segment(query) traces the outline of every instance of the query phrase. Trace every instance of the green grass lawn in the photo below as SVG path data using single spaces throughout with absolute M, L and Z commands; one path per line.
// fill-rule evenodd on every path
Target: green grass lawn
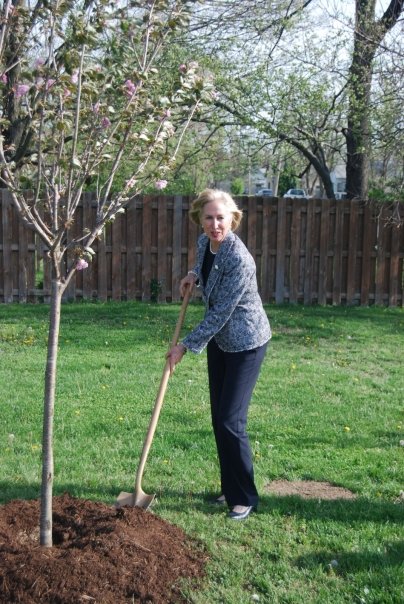
M 205 546 L 210 556 L 207 577 L 199 592 L 185 592 L 194 604 L 299 603 L 338 604 L 342 603 L 397 604 L 404 602 L 404 375 L 404 314 L 403 309 L 282 306 L 267 306 L 274 334 L 253 398 L 249 419 L 249 431 L 254 452 L 257 483 L 262 494 L 259 511 L 245 522 L 230 522 L 224 511 L 209 504 L 208 497 L 219 492 L 218 471 L 210 422 L 205 355 L 187 354 L 170 381 L 143 480 L 144 491 L 159 494 L 154 513 L 182 527 Z M 55 421 L 55 495 L 68 491 L 73 495 L 112 503 L 121 490 L 130 492 L 164 365 L 164 357 L 178 317 L 179 306 L 127 303 L 63 305 Z M 43 382 L 49 309 L 45 304 L 0 306 L 0 501 L 39 497 L 40 479 Z M 327 481 L 354 491 L 356 500 L 325 501 L 276 496 L 266 492 L 266 486 L 274 479 Z M 203 308 L 196 303 L 188 308 L 184 329 L 190 329 L 202 317 Z

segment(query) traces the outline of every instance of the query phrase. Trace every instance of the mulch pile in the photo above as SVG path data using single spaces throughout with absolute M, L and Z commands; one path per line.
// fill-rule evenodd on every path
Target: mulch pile
M 196 581 L 203 576 L 206 557 L 199 544 L 192 541 L 181 529 L 142 509 L 127 507 L 117 510 L 104 504 L 75 498 L 67 494 L 53 499 L 53 548 L 39 547 L 39 525 L 40 501 L 14 500 L 0 507 L 0 604 L 20 603 L 27 604 L 110 604 L 143 603 L 164 604 L 185 602 L 181 589 L 181 579 Z

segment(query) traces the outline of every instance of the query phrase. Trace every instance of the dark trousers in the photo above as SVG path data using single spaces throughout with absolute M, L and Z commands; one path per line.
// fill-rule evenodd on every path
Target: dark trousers
M 257 506 L 258 502 L 258 495 L 254 480 L 253 460 L 248 436 L 246 430 L 248 409 L 254 387 L 258 377 L 261 365 L 265 355 L 267 344 L 255 349 L 234 353 L 221 351 L 213 338 L 209 343 L 207 349 L 208 368 L 212 422 L 218 453 L 220 467 L 222 491 L 230 508 L 236 505 Z

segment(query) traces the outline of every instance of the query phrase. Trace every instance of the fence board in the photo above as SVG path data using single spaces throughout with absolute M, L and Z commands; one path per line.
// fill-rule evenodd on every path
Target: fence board
M 173 214 L 173 232 L 172 255 L 172 279 L 171 298 L 174 299 L 179 297 L 179 287 L 180 281 L 183 276 L 182 271 L 182 215 L 182 199 L 179 195 L 174 197 Z
M 157 257 L 158 275 L 157 273 L 158 299 L 160 301 L 166 300 L 164 295 L 166 286 L 168 280 L 167 261 L 167 208 L 166 203 L 158 203 L 158 234 Z
M 120 300 L 122 288 L 122 280 L 121 237 L 121 225 L 120 214 L 112 224 L 112 239 L 111 250 L 112 258 L 111 256 L 112 270 L 111 278 L 112 300 Z
M 386 260 L 387 255 L 386 244 L 387 244 L 386 237 L 386 229 L 384 227 L 386 220 L 386 207 L 382 207 L 378 219 L 377 242 L 376 278 L 375 304 L 383 305 L 384 294 L 384 290 L 383 286 L 384 284 L 387 265 Z
M 126 250 L 127 258 L 127 299 L 136 299 L 136 248 L 136 199 L 132 198 L 130 201 L 126 210 L 127 232 Z
M 142 300 L 150 300 L 151 269 L 151 236 L 152 232 L 151 228 L 152 214 L 152 198 L 146 195 L 143 199 L 143 209 L 142 232 L 142 273 L 141 294 Z
M 372 219 L 370 205 L 365 203 L 363 210 L 363 227 L 362 250 L 362 263 L 361 286 L 361 294 L 360 301 L 361 305 L 368 305 L 370 297 L 371 261 L 372 233 Z
M 271 295 L 271 286 L 270 263 L 270 235 L 269 237 L 270 227 L 269 229 L 272 213 L 272 204 L 264 202 L 263 205 L 263 221 L 262 254 L 261 273 L 258 277 L 261 283 L 261 295 L 263 299 L 270 299 Z
M 246 244 L 255 261 L 256 261 L 257 256 L 257 201 L 256 196 L 252 198 L 247 200 L 248 212 L 249 213 L 247 223 L 248 228 L 247 233 L 247 239 Z
M 392 236 L 390 260 L 390 279 L 389 302 L 389 306 L 397 306 L 399 302 L 400 278 L 402 286 L 403 262 L 403 253 L 400 254 L 400 249 L 403 250 L 404 229 L 400 226 L 400 222 L 404 221 L 404 212 L 400 215 L 400 208 L 398 208 L 398 221 L 393 221 L 390 227 L 392 230 Z M 401 305 L 404 305 L 403 299 L 401 297 Z
M 285 288 L 285 239 L 286 217 L 286 199 L 279 199 L 278 204 L 277 227 L 276 263 L 276 283 L 275 300 L 277 304 L 284 302 Z
M 93 216 L 92 199 L 92 193 L 85 193 L 83 197 L 83 224 L 84 228 L 91 229 L 92 225 L 94 224 L 95 216 Z M 83 297 L 86 299 L 91 299 L 93 296 L 93 278 L 94 272 L 92 263 L 89 262 L 90 270 L 82 271 L 83 293 Z
M 290 262 L 289 260 L 290 269 L 289 302 L 292 303 L 297 303 L 298 298 L 300 263 L 300 232 L 301 210 L 300 203 L 292 203 L 292 210 L 291 234 L 290 257 Z
M 329 217 L 330 204 L 329 200 L 324 200 L 321 205 L 321 222 L 319 260 L 318 298 L 318 304 L 325 305 L 327 301 L 327 267 L 328 245 L 329 235 L 328 231 Z
M 3 244 L 2 248 L 3 266 L 3 296 L 4 302 L 8 303 L 13 302 L 13 291 L 12 268 L 12 212 L 11 197 L 7 191 L 6 194 L 3 198 L 2 213 L 2 238 Z
M 333 245 L 334 249 L 333 276 L 333 294 L 332 301 L 334 305 L 341 305 L 341 290 L 342 268 L 342 254 L 343 232 L 343 220 L 344 204 L 338 202 L 335 207 L 335 227 Z
M 355 280 L 357 256 L 358 218 L 358 202 L 352 202 L 351 207 L 349 226 L 349 244 L 348 251 L 347 274 L 347 303 L 352 305 L 355 301 Z
M 28 239 L 29 231 L 24 227 L 23 223 L 19 220 L 18 229 L 19 244 L 18 255 L 18 300 L 22 303 L 27 302 L 28 292 L 28 272 L 31 258 L 28 252 Z
M 307 205 L 306 233 L 305 266 L 304 296 L 304 304 L 308 305 L 312 303 L 312 288 L 313 266 L 314 244 L 314 239 L 315 231 L 314 227 L 315 215 L 315 204 L 314 200 L 310 199 Z
M 244 215 L 238 234 L 246 243 L 257 263 L 257 280 L 264 303 L 274 302 L 371 304 L 403 305 L 404 235 L 404 205 L 379 207 L 375 204 L 345 201 L 297 200 L 243 197 L 238 201 Z M 179 300 L 179 282 L 195 261 L 196 241 L 201 229 L 188 219 L 189 199 L 178 196 L 147 196 L 130 200 L 125 214 L 120 214 L 94 242 L 95 255 L 89 269 L 77 273 L 66 295 L 72 299 L 150 299 L 152 278 L 160 288 L 159 301 Z M 2 190 L 0 194 L 0 302 L 50 300 L 51 270 L 44 243 L 19 220 L 9 192 Z M 95 220 L 95 202 L 92 194 L 85 194 L 79 207 L 69 241 L 85 227 L 91 228 Z M 43 266 L 43 287 L 35 288 L 36 271 Z M 67 261 L 73 262 L 76 256 L 71 252 Z M 197 289 L 194 296 L 201 297 Z

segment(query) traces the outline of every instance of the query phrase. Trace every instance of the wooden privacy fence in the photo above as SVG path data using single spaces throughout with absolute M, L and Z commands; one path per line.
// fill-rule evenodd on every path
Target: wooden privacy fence
M 262 198 L 258 197 L 242 197 L 237 200 L 244 213 L 242 224 L 238 232 L 255 259 L 260 292 L 264 303 L 347 304 L 403 306 L 404 207 L 349 201 Z M 128 299 L 171 301 L 179 300 L 179 281 L 194 264 L 196 240 L 200 231 L 188 218 L 190 198 L 178 196 L 146 196 L 131 200 L 124 214 L 120 214 L 93 246 L 96 254 L 88 269 L 78 273 L 66 292 L 66 299 L 130 300 Z M 0 198 L 0 302 L 50 301 L 50 269 L 45 249 L 37 236 L 20 222 L 7 191 L 1 190 Z M 74 229 L 79 233 L 95 219 L 95 207 L 92 194 L 85 194 L 78 210 Z

